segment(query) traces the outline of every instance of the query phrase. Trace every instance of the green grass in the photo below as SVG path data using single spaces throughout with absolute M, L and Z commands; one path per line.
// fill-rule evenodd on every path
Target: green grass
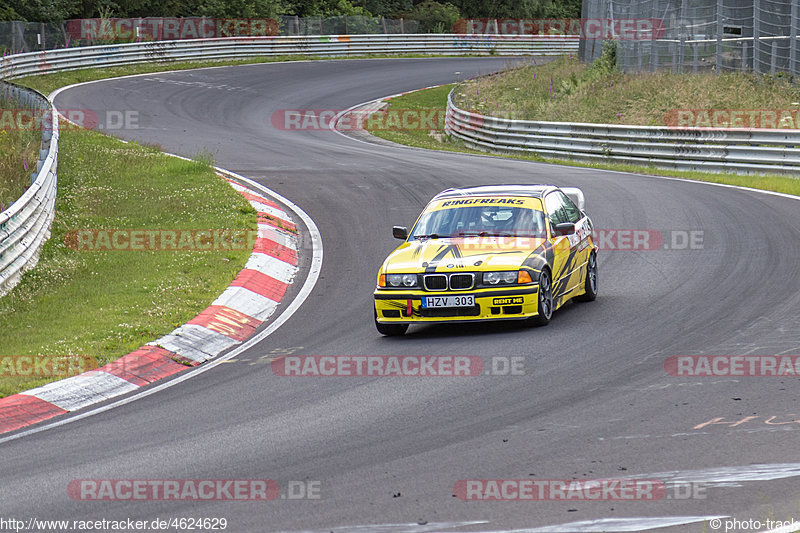
M 796 115 L 800 105 L 800 88 L 783 76 L 755 75 L 739 73 L 721 73 L 675 74 L 668 72 L 637 74 L 624 74 L 599 62 L 588 66 L 576 59 L 564 57 L 542 65 L 529 65 L 465 82 L 454 94 L 454 101 L 461 109 L 471 109 L 483 114 L 525 120 L 664 126 L 676 124 L 677 110 L 787 110 Z M 750 127 L 761 127 L 758 122 Z
M 94 358 L 102 365 L 134 350 L 191 319 L 225 289 L 249 258 L 249 251 L 75 251 L 65 245 L 65 234 L 71 230 L 94 228 L 171 229 L 255 229 L 255 210 L 213 171 L 205 154 L 192 163 L 162 154 L 159 149 L 120 141 L 91 131 L 64 129 L 60 140 L 57 209 L 50 240 L 43 247 L 38 267 L 26 273 L 18 287 L 0 299 L 0 355 L 57 355 L 76 354 Z M 0 397 L 51 381 L 7 376 L 0 378 Z
M 29 122 L 27 118 L 23 118 L 23 127 L 19 128 L 20 113 L 20 105 L 15 101 L 0 100 L 0 212 L 6 209 L 24 193 L 31 184 L 30 174 L 35 170 L 41 144 L 41 132 L 34 128 L 26 128 L 25 125 Z
M 571 166 L 604 169 L 626 172 L 675 177 L 710 182 L 742 186 L 796 195 L 800 195 L 800 179 L 784 176 L 754 176 L 660 169 L 652 167 L 609 163 L 589 163 L 542 158 L 534 153 L 526 154 L 492 154 L 467 148 L 461 140 L 448 138 L 442 129 L 428 130 L 393 130 L 369 128 L 369 123 L 365 121 L 368 131 L 375 136 L 397 143 L 421 148 L 461 152 L 542 162 Z M 437 111 L 442 114 L 446 107 L 447 95 L 454 85 L 413 92 L 390 100 L 390 109 Z M 732 87 L 731 91 L 738 91 L 737 87 Z M 473 87 L 471 81 L 466 87 Z
M 209 67 L 243 65 L 294 61 L 356 59 L 409 58 L 446 57 L 430 54 L 366 54 L 355 56 L 331 56 L 327 57 L 295 55 L 258 57 L 236 60 L 174 61 L 126 65 L 111 67 L 91 68 L 60 72 L 22 78 L 13 82 L 48 94 L 58 88 L 73 84 L 115 77 L 178 70 L 185 70 Z

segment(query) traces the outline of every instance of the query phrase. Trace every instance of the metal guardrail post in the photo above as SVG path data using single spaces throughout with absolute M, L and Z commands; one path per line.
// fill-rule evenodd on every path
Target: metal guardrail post
M 773 39 L 771 46 L 771 52 L 770 71 L 770 75 L 774 76 L 776 72 L 776 67 L 778 48 L 778 43 L 776 39 Z
M 796 66 L 797 36 L 798 13 L 798 9 L 800 9 L 800 3 L 795 0 L 791 4 L 790 30 L 789 63 L 789 72 L 794 75 L 798 75 L 798 70 Z
M 742 72 L 747 72 L 748 68 L 748 57 L 747 52 L 748 46 L 746 41 L 741 41 L 742 50 L 741 53 L 741 59 L 742 63 L 741 68 Z
M 760 43 L 761 31 L 760 26 L 761 4 L 760 0 L 753 0 L 753 55 L 752 53 L 753 61 L 753 73 L 761 73 L 760 62 Z
M 724 24 L 722 15 L 723 7 L 723 0 L 717 0 L 716 5 L 716 16 L 717 28 L 715 56 L 715 70 L 717 75 L 720 75 L 722 68 L 722 40 L 724 29 Z
M 672 60 L 671 71 L 674 73 L 678 72 L 678 51 L 677 49 L 678 43 L 674 42 L 670 42 L 670 48 L 672 52 Z

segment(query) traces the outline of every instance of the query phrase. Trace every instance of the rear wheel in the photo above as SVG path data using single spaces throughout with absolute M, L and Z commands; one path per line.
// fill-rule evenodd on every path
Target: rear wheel
M 530 318 L 530 325 L 535 326 L 543 326 L 548 325 L 552 317 L 553 307 L 552 281 L 548 269 L 543 269 L 540 274 L 539 278 L 538 301 L 538 315 Z
M 591 253 L 587 262 L 587 269 L 585 283 L 585 292 L 583 295 L 576 297 L 576 300 L 584 302 L 593 301 L 596 299 L 598 292 L 598 271 L 596 253 Z
M 375 326 L 379 333 L 385 336 L 400 336 L 405 334 L 408 328 L 408 324 L 387 324 L 381 323 L 377 321 L 377 311 L 374 311 L 375 319 Z

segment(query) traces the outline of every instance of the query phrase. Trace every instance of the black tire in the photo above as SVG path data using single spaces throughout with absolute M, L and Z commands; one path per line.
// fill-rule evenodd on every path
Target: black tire
M 385 336 L 401 336 L 405 334 L 408 328 L 408 324 L 385 324 L 377 322 L 377 311 L 374 311 L 375 319 L 375 326 L 379 333 Z
M 596 252 L 591 253 L 587 262 L 587 269 L 585 283 L 585 293 L 575 298 L 577 301 L 586 302 L 594 301 L 597 297 L 598 291 L 598 270 Z
M 547 325 L 551 320 L 554 306 L 552 290 L 552 280 L 549 270 L 543 269 L 540 274 L 539 279 L 538 302 L 538 314 L 528 319 L 530 325 L 538 327 Z

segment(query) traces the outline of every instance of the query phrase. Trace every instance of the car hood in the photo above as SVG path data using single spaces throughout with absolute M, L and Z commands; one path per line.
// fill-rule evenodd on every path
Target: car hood
M 383 273 L 410 273 L 431 272 L 517 270 L 530 254 L 544 243 L 544 239 L 527 237 L 468 237 L 466 238 L 438 239 L 406 242 L 391 253 L 384 263 Z

